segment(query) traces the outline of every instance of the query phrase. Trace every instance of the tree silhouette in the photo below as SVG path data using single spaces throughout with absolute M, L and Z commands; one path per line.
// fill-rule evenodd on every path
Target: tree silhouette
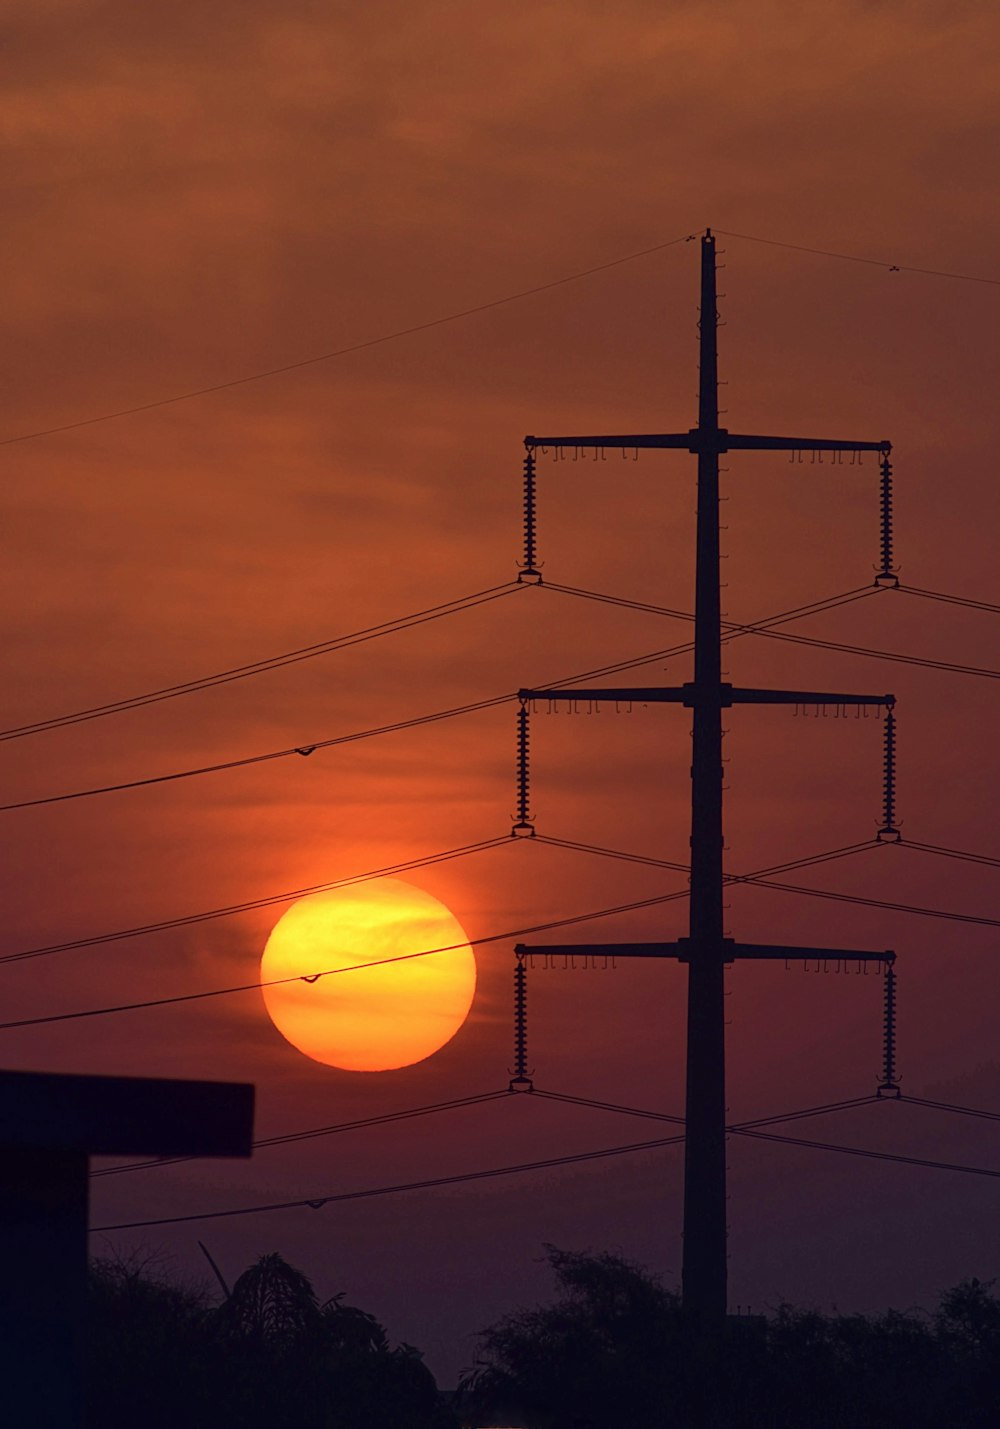
M 663 1429 L 665 1410 L 684 1396 L 684 1370 L 680 1355 L 669 1353 L 683 1332 L 678 1297 L 632 1263 L 611 1254 L 591 1255 L 572 1253 L 547 1245 L 545 1254 L 561 1292 L 552 1306 L 512 1313 L 481 1333 L 478 1363 L 460 1382 L 460 1401 L 466 1420 L 483 1422 L 507 1411 L 513 1423 L 518 1415 L 535 1429 L 569 1429 L 620 1424 L 636 1429 Z
M 433 1378 L 412 1346 L 391 1347 L 383 1326 L 369 1313 L 344 1303 L 342 1294 L 320 1305 L 310 1280 L 278 1254 L 265 1255 L 244 1271 L 221 1306 L 210 1306 L 199 1292 L 169 1284 L 149 1266 L 100 1261 L 92 1268 L 92 1365 L 90 1419 L 93 1429 L 169 1429 L 207 1429 L 230 1424 L 253 1429 L 448 1429 L 455 1421 L 443 1407 Z
M 574 1254 L 546 1247 L 559 1290 L 553 1304 L 508 1315 L 481 1333 L 477 1364 L 462 1380 L 460 1406 L 464 1425 L 521 1423 L 531 1429 L 584 1429 L 625 1424 L 631 1429 L 859 1429 L 995 1429 L 1000 1422 L 1000 1305 L 989 1284 L 970 1279 L 942 1295 L 936 1314 L 890 1311 L 880 1315 L 830 1315 L 782 1304 L 767 1317 L 730 1317 L 711 1376 L 698 1369 L 697 1344 L 681 1312 L 678 1298 L 649 1274 L 615 1256 Z

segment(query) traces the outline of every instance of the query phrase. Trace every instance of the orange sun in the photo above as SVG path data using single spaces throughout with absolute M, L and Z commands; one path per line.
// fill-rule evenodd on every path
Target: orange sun
M 270 933 L 261 961 L 261 984 L 288 977 L 296 981 L 261 987 L 266 1007 L 275 1027 L 294 1047 L 316 1061 L 347 1070 L 378 1071 L 409 1066 L 435 1053 L 456 1034 L 468 1015 L 476 987 L 476 962 L 465 932 L 446 906 L 433 896 L 401 880 L 385 878 L 363 886 L 305 896 L 286 911 Z M 450 950 L 396 962 L 388 960 L 434 948 Z M 305 978 L 344 969 L 309 983 Z

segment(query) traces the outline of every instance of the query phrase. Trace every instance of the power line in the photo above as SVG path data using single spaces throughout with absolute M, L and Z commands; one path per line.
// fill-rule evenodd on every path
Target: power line
M 449 948 L 431 949 L 340 969 L 198 992 L 145 1000 L 132 1003 L 15 1020 L 0 1023 L 0 1030 L 34 1026 L 165 1006 L 256 990 L 260 987 L 278 985 L 299 981 L 313 981 L 323 976 L 427 956 L 453 949 Z M 568 916 L 523 928 L 468 939 L 468 944 L 483 945 L 606 917 L 682 900 L 689 896 L 689 889 L 685 889 L 583 914 Z M 189 915 L 184 919 L 140 929 L 124 930 L 114 934 L 8 955 L 0 963 L 20 960 L 126 938 L 148 931 L 156 931 L 241 911 L 255 903 L 213 912 L 207 915 Z M 397 872 L 488 848 L 512 844 L 508 835 L 406 864 L 355 876 L 336 885 L 321 885 L 309 892 L 365 881 Z M 813 865 L 845 856 L 868 846 L 860 844 L 776 866 L 776 870 Z M 267 901 L 286 901 L 300 895 L 286 894 Z M 607 849 L 586 848 L 589 852 L 610 853 Z
M 853 1098 L 732 1124 L 727 1129 L 731 1131 L 786 1123 L 856 1108 L 882 1101 L 878 1096 L 870 1095 Z M 683 1117 L 586 1097 L 548 1091 L 534 1086 L 529 1094 L 543 1099 L 626 1115 L 684 1125 Z
M 892 662 L 1000 680 L 1000 670 L 973 666 L 886 650 L 775 631 L 776 620 L 747 625 L 723 620 L 722 625 L 728 633 L 723 639 L 730 639 L 737 635 L 757 635 L 810 647 L 870 657 Z M 549 582 L 548 588 L 563 593 L 612 605 L 684 620 L 694 620 L 693 614 L 644 602 Z M 805 613 L 819 613 L 878 592 L 889 587 L 865 587 L 808 608 Z M 951 597 L 934 596 L 958 605 L 972 605 L 976 608 L 1000 609 Z
M 902 1096 L 900 1100 L 924 1107 L 961 1115 L 995 1122 L 1000 1121 L 1000 1112 L 989 1111 L 982 1109 L 953 1104 L 907 1094 Z
M 637 260 L 693 239 L 695 234 L 678 237 L 568 275 L 430 320 L 412 325 L 308 358 L 298 360 L 254 373 L 125 408 L 1 439 L 0 446 L 15 444 L 143 413 L 249 384 L 326 362 L 452 323 L 559 287 Z
M 315 893 L 353 885 L 448 861 L 473 853 L 512 844 L 509 835 L 500 835 L 492 838 L 340 879 L 201 912 L 112 932 L 21 951 L 0 957 L 0 965 L 101 945 L 208 921 L 290 901 Z M 597 847 L 538 836 L 538 841 L 672 869 L 687 873 L 688 865 L 621 853 Z M 787 871 L 829 861 L 873 845 L 875 840 L 761 869 L 761 875 Z M 667 901 L 687 896 L 687 889 L 665 896 Z M 645 902 L 639 905 L 629 904 L 610 911 L 626 911 L 638 906 L 648 906 Z
M 258 1139 L 252 1143 L 254 1151 L 413 1119 L 441 1112 L 481 1105 L 522 1095 L 507 1088 L 395 1112 Z M 535 1098 L 683 1125 L 684 1117 L 578 1096 L 550 1091 L 533 1086 L 530 1094 Z M 805 1119 L 866 1105 L 881 1100 L 876 1096 L 869 1095 L 737 1123 L 741 1126 L 758 1127 Z M 152 1158 L 94 1170 L 89 1173 L 92 1179 L 175 1165 L 205 1159 L 196 1155 Z
M 811 602 L 758 622 L 747 624 L 722 622 L 726 629 L 740 635 L 752 633 L 758 626 L 762 628 L 824 612 L 866 597 L 878 594 L 887 587 L 865 585 L 834 596 Z M 692 623 L 695 618 L 693 612 L 673 608 L 620 596 L 550 581 L 541 583 L 544 589 L 638 611 L 660 615 Z
M 419 1118 L 440 1112 L 485 1104 L 515 1095 L 507 1088 L 442 1102 L 364 1118 L 257 1139 L 251 1143 L 254 1150 L 289 1144 Z M 89 1175 L 93 1179 L 168 1166 L 204 1159 L 193 1155 L 150 1158 L 146 1160 L 130 1162 L 90 1171 Z
M 681 1144 L 686 1136 L 679 1134 L 615 1147 L 392 1185 L 348 1192 L 330 1193 L 293 1200 L 112 1224 L 93 1228 L 94 1233 L 100 1233 L 249 1215 L 276 1211 L 308 1208 L 317 1210 L 332 1204 L 460 1184 L 599 1160 Z M 754 1129 L 750 1123 L 726 1127 L 733 1134 L 774 1143 L 853 1156 L 895 1164 L 941 1170 L 1000 1179 L 1000 1170 L 880 1151 Z
M 959 861 L 969 862 L 977 865 L 989 867 L 1000 867 L 1000 859 L 977 853 L 962 851 L 912 840 L 908 838 L 900 841 L 902 847 L 915 849 L 919 851 Z
M 733 1134 L 772 1142 L 815 1149 L 893 1163 L 995 1178 L 1000 1178 L 1000 1169 L 994 1169 L 885 1152 L 802 1138 L 785 1136 L 780 1134 L 734 1127 Z
M 316 365 L 455 322 L 626 264 L 694 239 L 696 235 L 687 234 L 526 289 L 424 322 L 404 327 L 382 335 L 307 358 L 133 406 L 0 439 L 0 446 L 29 441 L 159 409 Z M 942 277 L 997 286 L 1000 280 L 974 275 L 930 269 L 822 249 L 723 230 L 715 230 L 724 236 L 795 251 L 871 265 L 889 270 Z
M 0 731 L 0 741 L 17 739 L 37 733 L 66 727 L 212 688 L 331 653 L 442 618 L 487 603 L 524 588 L 516 582 L 508 582 L 397 619 L 246 665 L 106 704 Z
M 317 751 L 386 734 L 403 731 L 507 703 L 516 698 L 516 691 L 505 694 L 321 740 L 316 740 L 284 749 L 145 778 L 0 805 L 0 813 L 80 799 L 196 777 L 273 761 L 293 756 L 307 757 Z
M 978 600 L 956 596 L 951 594 L 933 591 L 901 583 L 898 589 L 905 593 L 932 600 L 957 606 L 992 613 L 1000 613 L 1000 605 Z
M 313 740 L 284 749 L 179 771 L 0 805 L 0 812 L 8 812 L 186 779 L 296 756 L 307 757 L 315 751 L 388 733 L 392 733 L 497 706 L 516 698 L 517 692 L 511 691 L 497 696 L 327 739 Z M 756 624 L 755 629 L 803 618 L 874 593 L 877 588 L 863 587 L 852 591 L 784 611 Z M 551 683 L 553 687 L 638 667 L 688 652 L 693 648 L 690 641 L 682 644 L 594 670 L 579 673 Z M 728 641 L 749 633 L 752 627 L 739 627 L 723 638 Z M 573 588 L 548 587 L 559 590 L 566 589 L 578 594 Z
M 723 880 L 727 885 L 743 884 L 846 903 L 990 927 L 1000 926 L 1000 919 L 898 902 L 805 887 L 772 881 L 768 875 L 824 863 L 868 849 L 887 847 L 908 847 L 907 843 L 888 845 L 871 839 L 824 854 L 791 861 L 757 873 L 745 874 L 726 873 Z M 564 840 L 536 834 L 535 841 L 635 863 L 688 872 L 687 865 L 568 840 Z M 932 851 L 993 866 L 996 861 L 977 855 L 967 855 L 926 845 Z
M 749 875 L 726 874 L 726 880 L 730 882 L 740 882 L 827 863 L 870 849 L 887 847 L 874 838 L 818 854 L 803 857 L 771 866 Z M 689 864 L 642 855 L 536 833 L 534 842 L 653 867 L 688 873 L 690 868 Z
M 1000 679 L 1000 669 L 979 667 L 964 664 L 905 654 L 892 651 L 804 636 L 800 636 L 761 627 L 755 627 L 747 633 L 808 647 L 863 656 L 896 663 L 991 679 Z
M 670 894 L 656 896 L 585 913 L 555 919 L 494 934 L 467 938 L 464 942 L 333 969 L 191 993 L 145 1000 L 132 1003 L 17 1020 L 0 1023 L 0 1030 L 49 1024 L 202 1000 L 296 982 L 315 982 L 321 978 L 429 956 L 467 946 L 479 946 L 594 920 L 661 905 L 688 897 L 688 890 L 684 889 Z M 486 847 L 512 843 L 509 835 L 475 847 Z M 64 950 L 58 948 L 40 951 L 44 952 Z
M 730 881 L 844 903 L 981 926 L 1000 927 L 1000 918 L 966 914 L 955 911 L 932 908 L 924 906 L 815 889 L 775 882 L 762 878 L 742 876 L 731 876 Z
M 949 271 L 937 270 L 835 251 L 806 246 L 769 238 L 716 229 L 716 233 L 727 237 L 809 254 L 828 257 L 878 267 L 893 272 L 897 271 L 952 279 L 995 286 L 1000 286 L 1000 279 Z
M 453 1185 L 604 1159 L 681 1143 L 684 1135 L 673 1136 L 566 1156 L 551 1158 L 370 1189 L 328 1194 L 294 1200 L 171 1217 L 167 1217 L 102 1226 L 92 1228 L 92 1233 L 99 1233 L 194 1221 L 256 1214 L 270 1211 L 307 1208 L 318 1209 L 334 1203 L 365 1199 L 386 1195 Z
M 316 893 L 330 891 L 442 863 L 490 849 L 510 845 L 511 840 L 506 834 L 488 839 L 343 878 L 242 902 L 236 904 L 139 926 L 17 952 L 0 957 L 0 965 L 116 942 L 234 915 L 295 900 Z
M 874 1094 L 836 1101 L 776 1115 L 731 1123 L 726 1129 L 731 1132 L 760 1128 L 838 1112 L 872 1104 L 886 1105 L 904 1103 L 996 1122 L 1000 1121 L 1000 1112 L 943 1102 L 900 1092 L 898 1097 L 887 1099 Z M 547 1099 L 632 1116 L 678 1124 L 684 1124 L 683 1117 L 601 1100 L 545 1090 L 535 1086 L 530 1094 Z

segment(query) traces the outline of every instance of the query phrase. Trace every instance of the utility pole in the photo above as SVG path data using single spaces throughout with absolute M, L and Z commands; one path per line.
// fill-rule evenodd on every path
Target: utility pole
M 520 789 L 515 836 L 533 833 L 527 799 L 527 716 L 531 701 L 634 701 L 679 704 L 693 711 L 689 934 L 673 942 L 516 946 L 523 1012 L 523 961 L 530 954 L 570 953 L 674 958 L 688 965 L 688 983 L 682 1301 L 691 1321 L 709 1331 L 722 1327 L 727 1308 L 726 1117 L 724 971 L 734 959 L 844 959 L 881 964 L 887 971 L 887 998 L 892 991 L 893 953 L 741 943 L 725 936 L 723 920 L 723 797 L 722 710 L 738 704 L 873 706 L 886 708 L 887 750 L 893 737 L 893 695 L 737 688 L 722 680 L 719 527 L 719 457 L 727 451 L 761 451 L 849 453 L 874 452 L 880 454 L 883 483 L 883 560 L 875 584 L 894 584 L 887 495 L 890 474 L 888 442 L 764 436 L 731 433 L 719 425 L 717 336 L 718 332 L 716 244 L 710 229 L 701 238 L 699 423 L 688 432 L 672 434 L 526 437 L 526 536 L 522 578 L 538 583 L 542 578 L 535 564 L 534 511 L 534 455 L 537 448 L 677 449 L 696 454 L 698 466 L 693 680 L 679 687 L 520 690 Z M 894 837 L 891 799 L 887 792 L 885 837 Z M 887 1052 L 886 1079 L 891 1083 L 893 1068 Z M 523 1056 L 518 1055 L 520 1081 L 525 1081 Z

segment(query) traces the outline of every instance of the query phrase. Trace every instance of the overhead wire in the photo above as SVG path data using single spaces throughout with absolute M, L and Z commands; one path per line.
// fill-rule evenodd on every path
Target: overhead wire
M 1000 1112 L 954 1104 L 909 1094 L 904 1094 L 898 1099 L 903 1101 L 927 1108 L 943 1111 L 950 1113 L 996 1122 L 1000 1122 Z
M 525 588 L 512 581 L 339 637 L 193 680 L 63 715 L 53 717 L 0 731 L 0 741 L 8 741 L 105 717 L 212 688 L 348 648 L 490 602 Z
M 320 739 L 274 751 L 139 779 L 14 802 L 0 805 L 0 812 L 4 812 L 69 801 L 187 779 L 203 775 L 260 764 L 294 756 L 307 757 L 318 751 L 387 734 L 399 732 L 505 704 L 516 698 L 516 692 L 512 692 L 324 739 Z
M 148 402 L 0 439 L 0 446 L 10 445 L 83 428 L 155 410 L 246 385 L 323 363 L 462 320 L 638 260 L 694 239 L 697 235 L 686 234 L 570 274 L 432 319 L 403 327 L 381 335 L 306 358 L 286 363 L 239 377 L 174 394 Z
M 717 235 L 808 254 L 827 257 L 876 267 L 893 272 L 897 271 L 995 286 L 1000 286 L 1000 279 L 951 271 L 933 269 L 819 248 L 754 235 L 750 235 L 721 229 L 714 229 Z
M 733 1134 L 776 1143 L 821 1150 L 891 1163 L 943 1170 L 1000 1179 L 1000 1169 L 995 1169 L 868 1149 L 784 1135 L 777 1133 L 733 1127 Z
M 869 849 L 908 846 L 907 841 L 887 845 L 876 839 L 870 839 L 822 854 L 795 860 L 750 874 L 725 873 L 724 883 L 756 886 L 778 891 L 916 915 L 991 927 L 1000 927 L 1000 919 L 904 903 L 794 885 L 773 881 L 769 875 L 825 863 Z M 688 872 L 689 865 L 662 860 L 571 840 L 564 840 L 536 833 L 534 841 L 630 862 Z M 973 855 L 963 855 L 935 848 L 934 852 L 940 852 L 993 866 L 996 861 Z
M 506 1088 L 380 1115 L 257 1139 L 252 1144 L 254 1151 L 423 1117 L 440 1112 L 466 1108 L 526 1095 Z M 584 1097 L 544 1090 L 535 1085 L 529 1094 L 537 1099 L 569 1104 L 681 1125 L 685 1124 L 683 1117 Z M 853 1108 L 880 1100 L 877 1096 L 869 1095 L 737 1123 L 741 1126 L 760 1127 L 801 1120 Z M 193 1155 L 151 1158 L 90 1170 L 91 1179 L 154 1169 L 206 1159 Z
M 752 633 L 757 625 L 770 627 L 790 620 L 824 612 L 866 597 L 876 595 L 885 588 L 868 584 L 788 610 L 759 622 L 740 624 L 726 621 L 722 622 L 724 629 L 740 634 Z M 696 619 L 693 612 L 556 582 L 549 580 L 544 583 L 544 588 L 551 591 L 647 613 L 661 615 L 691 623 Z
M 420 726 L 498 706 L 517 698 L 517 691 L 513 691 L 418 716 L 325 739 L 311 740 L 279 750 L 138 779 L 0 804 L 0 812 L 8 812 L 167 783 L 296 756 L 306 757 L 319 750 Z M 693 641 L 681 644 L 608 666 L 581 672 L 549 683 L 553 688 L 654 663 L 693 650 Z M 873 593 L 877 588 L 863 587 L 781 612 L 755 625 L 754 629 L 804 618 Z M 726 642 L 751 632 L 749 627 L 741 627 L 723 637 Z M 692 619 L 686 612 L 682 618 Z M 499 593 L 507 588 L 498 586 Z
M 724 641 L 739 635 L 758 635 L 804 646 L 869 657 L 891 662 L 1000 680 L 1000 669 L 985 668 L 865 646 L 776 631 L 773 627 L 781 622 L 774 620 L 745 625 L 723 619 Z M 674 618 L 694 621 L 693 614 L 654 604 L 548 581 L 547 587 L 558 592 L 611 605 Z M 890 587 L 867 586 L 804 609 L 804 614 L 818 614 L 873 594 Z M 784 619 L 799 618 L 797 614 L 784 617 Z M 955 600 L 957 605 L 967 602 Z
M 686 234 L 537 285 L 433 319 L 399 328 L 389 332 L 316 355 L 131 406 L 0 438 L 0 446 L 30 441 L 160 409 L 317 365 L 471 317 L 618 267 L 695 239 L 697 234 Z M 1000 279 L 896 263 L 716 228 L 718 235 L 770 246 L 874 266 L 888 270 L 998 286 Z
M 0 1031 L 141 1010 L 257 990 L 262 987 L 316 979 L 363 968 L 428 956 L 453 949 L 449 947 L 424 950 L 378 961 L 304 975 L 238 985 L 91 1009 L 0 1022 Z M 483 945 L 669 903 L 690 897 L 687 887 L 673 892 L 579 915 L 572 915 L 504 932 L 467 939 L 470 944 Z M 7 955 L 0 962 L 14 962 L 120 939 L 200 921 L 204 915 L 189 915 L 185 919 L 139 929 L 122 930 L 114 934 Z M 323 888 L 365 881 L 431 863 L 502 845 L 513 846 L 507 835 L 409 863 L 356 876 L 337 885 L 322 885 Z M 842 857 L 868 846 L 859 844 L 775 866 L 779 869 L 814 865 Z M 245 911 L 242 906 L 227 910 L 217 910 L 209 916 L 224 916 L 229 912 Z M 287 901 L 301 894 L 277 895 L 272 901 Z M 617 855 L 607 849 L 587 848 L 589 852 Z M 677 865 L 677 870 L 687 872 L 687 866 Z
M 815 855 L 805 856 L 764 868 L 753 874 L 724 874 L 724 882 L 739 882 L 818 865 L 843 858 L 866 850 L 887 847 L 874 837 Z M 575 840 L 568 840 L 536 832 L 534 842 L 653 867 L 660 867 L 673 871 L 689 873 L 690 864 L 612 849 L 605 846 L 594 845 Z
M 96 946 L 169 930 L 295 900 L 313 893 L 329 891 L 446 862 L 478 852 L 511 845 L 509 835 L 498 835 L 491 838 L 331 881 L 270 895 L 236 904 L 89 937 L 36 947 L 0 956 L 0 965 Z M 538 835 L 537 842 L 624 859 L 687 873 L 688 865 Z M 824 863 L 877 844 L 876 840 L 869 841 L 798 859 L 761 870 L 760 877 Z M 688 889 L 666 896 L 667 901 L 688 896 Z M 638 906 L 648 906 L 644 903 L 629 904 L 610 911 L 628 911 Z M 734 879 L 758 875 L 730 875 Z
M 887 650 L 805 636 L 794 635 L 786 632 L 755 626 L 749 633 L 766 638 L 818 649 L 863 656 L 889 662 L 995 680 L 1000 678 L 1000 668 L 983 667 L 913 655 Z
M 681 1144 L 686 1137 L 682 1134 L 608 1148 L 379 1187 L 323 1194 L 290 1200 L 114 1223 L 92 1228 L 96 1234 L 295 1209 L 320 1209 L 328 1205 L 420 1190 L 424 1190 L 579 1164 Z M 941 1170 L 996 1179 L 1000 1177 L 1000 1169 L 996 1169 L 889 1152 L 794 1136 L 756 1128 L 752 1123 L 739 1123 L 726 1128 L 732 1134 L 778 1144 L 858 1157 L 893 1164 Z M 852 1103 L 870 1102 L 879 1098 L 864 1098 Z M 635 1109 L 609 1107 L 635 1114 Z M 766 1119 L 773 1124 L 785 1118 Z M 657 1113 L 656 1119 L 667 1119 Z M 810 1115 L 808 1110 L 798 1115 Z
M 170 1217 L 163 1217 L 92 1227 L 92 1234 L 196 1221 L 249 1215 L 272 1211 L 307 1208 L 320 1209 L 331 1204 L 372 1198 L 387 1195 L 448 1186 L 582 1163 L 679 1144 L 684 1140 L 683 1134 L 565 1156 L 552 1157 L 516 1164 L 349 1192 L 329 1193 L 293 1200 Z
M 49 955 L 107 944 L 226 917 L 287 902 L 316 893 L 330 891 L 439 864 L 490 849 L 509 845 L 511 841 L 507 835 L 499 836 L 389 865 L 362 873 L 244 901 L 234 904 L 138 926 L 23 950 L 0 957 L 0 965 L 19 962 Z
M 901 582 L 897 589 L 904 593 L 960 607 L 972 609 L 990 613 L 1000 613 L 1000 605 L 983 601 L 917 587 Z
M 256 1139 L 252 1143 L 252 1150 L 257 1150 L 315 1139 L 333 1135 L 421 1118 L 445 1111 L 460 1109 L 486 1104 L 492 1101 L 509 1098 L 512 1094 L 508 1087 L 487 1092 L 378 1115 Z M 88 1173 L 92 1179 L 175 1165 L 205 1159 L 194 1155 L 156 1157 L 94 1169 Z
M 806 896 L 862 906 L 986 927 L 1000 927 L 1000 918 L 962 913 L 954 910 L 939 909 L 899 902 L 791 885 L 762 878 L 743 876 L 734 878 L 730 881 Z
M 863 906 L 989 927 L 1000 926 L 1000 919 L 783 883 L 770 879 L 769 874 L 822 864 L 882 845 L 876 839 L 866 841 L 780 864 L 753 874 L 727 874 L 724 881 Z M 472 845 L 324 885 L 183 918 L 6 955 L 0 963 L 9 963 L 137 936 L 292 899 L 308 892 L 367 880 L 416 867 L 511 843 L 506 835 Z M 191 1002 L 256 990 L 262 986 L 306 981 L 394 961 L 406 961 L 452 949 L 434 948 L 365 964 L 264 982 L 251 983 L 89 1009 L 0 1022 L 0 1030 L 43 1025 Z M 499 933 L 468 939 L 469 944 L 488 944 L 682 900 L 690 895 L 688 888 L 578 915 L 573 915 Z M 615 850 L 537 835 L 536 842 L 686 872 L 688 866 Z
M 796 1110 L 789 1112 L 727 1124 L 726 1131 L 732 1131 L 742 1128 L 754 1128 L 791 1122 L 839 1112 L 883 1101 L 874 1094 L 863 1096 Z M 684 1125 L 684 1117 L 586 1097 L 550 1091 L 534 1086 L 530 1093 L 522 1094 L 536 1096 L 543 1099 L 626 1115 Z
M 684 889 L 665 895 L 659 895 L 585 913 L 557 918 L 493 934 L 470 937 L 463 942 L 331 969 L 231 986 L 98 1008 L 0 1022 L 0 1030 L 51 1024 L 202 1000 L 298 982 L 312 983 L 320 979 L 360 970 L 427 957 L 469 946 L 480 946 L 634 911 L 661 905 L 688 897 L 689 891 Z M 506 836 L 491 842 L 489 846 L 501 843 L 511 847 L 512 841 Z M 64 947 L 40 951 L 64 951 Z M 15 961 L 21 955 L 13 955 Z
M 918 841 L 908 837 L 904 840 L 899 841 L 903 847 L 950 859 L 988 867 L 1000 867 L 1000 859 L 982 854 L 959 850 Z

